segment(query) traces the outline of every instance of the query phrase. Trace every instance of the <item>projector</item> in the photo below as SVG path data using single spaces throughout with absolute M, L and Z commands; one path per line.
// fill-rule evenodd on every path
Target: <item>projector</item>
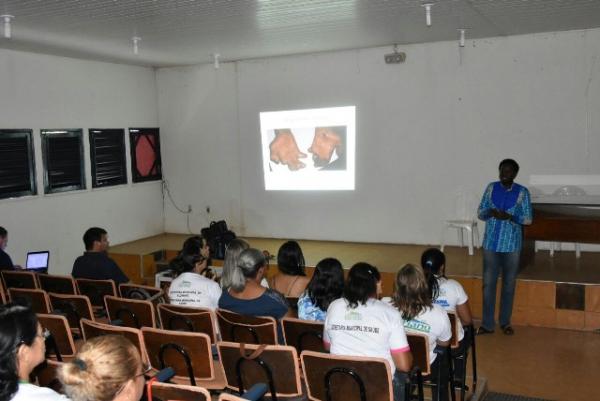
M 406 53 L 402 52 L 397 52 L 393 53 L 384 55 L 385 63 L 388 64 L 397 64 L 405 62 L 406 58 Z

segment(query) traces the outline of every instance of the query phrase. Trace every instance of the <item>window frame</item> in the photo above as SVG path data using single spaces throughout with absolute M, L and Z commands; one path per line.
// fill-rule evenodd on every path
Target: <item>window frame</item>
M 132 183 L 138 183 L 152 181 L 162 181 L 163 177 L 162 172 L 162 162 L 160 144 L 160 128 L 129 128 L 130 144 L 131 167 L 132 179 Z M 155 153 L 155 163 L 158 162 L 157 170 L 158 170 L 156 174 L 147 176 L 141 176 L 137 169 L 136 144 L 137 142 L 135 137 L 139 135 L 154 135 L 156 139 L 157 148 L 152 147 Z
M 85 171 L 85 166 L 83 140 L 83 129 L 41 129 L 40 132 L 42 146 L 42 150 L 44 173 L 44 194 L 50 194 L 74 191 L 87 189 Z M 50 182 L 48 165 L 49 161 L 48 157 L 49 147 L 49 142 L 51 138 L 57 138 L 59 137 L 78 137 L 79 139 L 78 154 L 79 152 L 80 167 L 79 171 L 80 183 L 79 185 L 71 185 L 58 188 L 52 188 Z
M 29 189 L 25 191 L 17 191 L 4 193 L 0 192 L 0 200 L 5 199 L 16 198 L 26 196 L 33 196 L 37 195 L 37 187 L 35 159 L 35 151 L 33 133 L 33 129 L 0 129 L 0 137 L 16 138 L 21 137 L 26 138 L 27 142 L 26 146 L 29 172 Z
M 121 128 L 100 129 L 96 128 L 90 128 L 88 131 L 90 150 L 90 160 L 92 184 L 92 188 L 101 188 L 122 185 L 128 184 L 126 155 L 125 136 L 125 130 Z M 96 161 L 97 152 L 95 144 L 95 139 L 98 134 L 120 135 L 120 140 L 119 142 L 121 154 L 119 160 L 120 161 L 123 175 L 120 182 L 100 183 L 98 182 L 97 171 L 97 159 Z

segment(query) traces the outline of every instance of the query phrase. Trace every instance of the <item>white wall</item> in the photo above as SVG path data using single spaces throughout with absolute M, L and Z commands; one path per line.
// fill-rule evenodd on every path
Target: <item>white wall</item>
M 529 175 L 572 174 L 600 174 L 600 90 L 599 75 L 600 29 L 468 41 L 465 48 L 459 50 L 456 41 L 406 46 L 407 62 L 401 65 L 384 65 L 383 56 L 390 48 L 364 49 L 223 64 L 218 71 L 207 65 L 184 69 L 161 69 L 158 73 L 160 128 L 170 136 L 163 149 L 166 177 L 172 184 L 173 197 L 181 205 L 193 204 L 192 231 L 198 231 L 208 218 L 227 218 L 241 235 L 407 243 L 438 243 L 441 221 L 475 206 L 486 183 L 496 178 L 498 161 L 509 156 L 519 160 L 522 169 L 517 180 L 528 185 Z M 352 192 L 265 192 L 260 161 L 259 112 L 333 106 L 357 105 L 357 131 L 356 190 Z M 167 231 L 187 232 L 185 216 L 166 205 L 165 214 Z M 212 216 L 201 213 L 206 204 L 211 206 Z
M 0 200 L 0 225 L 9 230 L 9 242 L 7 250 L 15 263 L 23 264 L 27 250 L 51 250 L 50 266 L 53 273 L 70 273 L 75 257 L 83 252 L 82 234 L 88 227 L 96 225 L 107 229 L 111 243 L 119 243 L 163 232 L 162 196 L 160 182 L 132 184 L 130 171 L 128 185 L 91 190 L 88 128 L 106 128 L 151 127 L 158 126 L 155 74 L 153 69 L 48 56 L 4 50 L 0 50 L 0 128 L 33 128 L 38 196 Z M 45 128 L 84 128 L 84 136 L 87 190 L 49 195 L 43 195 L 43 171 L 40 130 Z M 126 131 L 127 163 L 129 167 L 129 139 Z

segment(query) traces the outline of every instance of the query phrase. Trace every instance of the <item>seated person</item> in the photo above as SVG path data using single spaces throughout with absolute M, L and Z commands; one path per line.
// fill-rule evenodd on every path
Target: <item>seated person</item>
M 260 284 L 267 268 L 267 262 L 263 253 L 257 249 L 249 248 L 240 253 L 237 266 L 245 280 L 244 285 L 241 289 L 235 289 L 231 287 L 226 291 L 223 292 L 219 301 L 219 308 L 245 315 L 258 316 L 268 316 L 279 319 L 287 315 L 289 310 L 287 302 L 281 294 L 271 289 L 265 288 Z
M 145 386 L 144 374 L 148 372 L 149 368 L 144 367 L 138 349 L 127 339 L 120 335 L 106 335 L 93 338 L 84 343 L 73 360 L 64 364 L 58 372 L 58 378 L 62 384 L 65 392 L 73 401 L 138 401 L 142 397 Z
M 376 268 L 366 263 L 357 263 L 351 269 L 344 290 L 344 297 L 332 302 L 328 307 L 323 337 L 325 347 L 330 350 L 330 354 L 341 355 L 385 358 L 388 362 L 392 373 L 394 400 L 399 401 L 404 399 L 404 390 L 406 378 L 406 372 L 410 371 L 412 364 L 412 357 L 405 332 L 401 315 L 397 309 L 387 303 L 377 299 L 381 292 L 380 274 Z M 355 331 L 351 328 L 362 328 Z
M 206 276 L 211 274 L 207 265 L 209 253 L 209 248 L 202 237 L 192 237 L 185 242 L 182 250 L 176 258 L 170 262 L 169 266 L 177 275 L 170 285 L 168 296 L 171 304 L 186 306 L 208 308 L 212 310 L 217 309 L 219 299 L 221 295 L 221 289 L 218 283 Z
M 322 260 L 317 264 L 313 275 L 308 285 L 306 290 L 298 300 L 298 318 L 308 320 L 324 321 L 326 316 L 327 309 L 332 301 L 341 297 L 343 293 L 344 285 L 344 277 L 342 265 L 337 259 L 331 258 L 327 258 Z
M 277 259 L 279 272 L 269 280 L 269 287 L 281 293 L 286 297 L 299 298 L 305 290 L 309 280 L 305 272 L 305 262 L 303 254 L 299 244 L 295 241 L 288 241 L 281 246 L 278 252 Z
M 462 286 L 459 282 L 445 277 L 445 254 L 438 249 L 431 248 L 422 253 L 421 262 L 428 284 L 432 301 L 443 308 L 448 312 L 455 312 L 458 318 L 457 322 L 459 334 L 459 348 L 451 350 L 454 354 L 463 356 L 470 343 L 470 338 L 466 337 L 463 327 L 472 326 L 473 323 L 467 295 Z M 465 365 L 465 359 L 454 359 L 454 377 L 457 381 L 461 381 L 464 375 Z M 469 332 L 473 335 L 473 329 Z
M 5 228 L 0 226 L 0 270 L 11 270 L 15 268 L 20 268 L 20 266 L 15 266 L 12 261 L 9 255 L 5 252 L 8 242 L 8 233 Z
M 448 401 L 448 359 L 441 356 L 437 358 L 436 346 L 445 347 L 449 346 L 452 333 L 449 319 L 445 310 L 438 305 L 432 303 L 426 279 L 422 268 L 418 266 L 407 264 L 398 271 L 395 282 L 395 291 L 393 297 L 394 304 L 401 313 L 404 320 L 404 326 L 407 333 L 425 334 L 428 338 L 430 354 L 429 358 L 432 375 L 432 379 L 440 384 L 440 398 L 437 397 L 437 391 L 433 391 L 432 400 Z M 443 364 L 440 368 L 441 373 L 439 379 L 436 375 L 439 364 Z
M 30 308 L 13 303 L 0 306 L 0 401 L 68 401 L 66 397 L 49 388 L 41 387 L 29 383 L 30 375 L 34 368 L 45 360 L 45 334 L 34 313 Z
M 107 233 L 103 228 L 93 227 L 86 231 L 83 237 L 86 252 L 75 260 L 72 271 L 73 278 L 80 278 L 100 280 L 112 279 L 117 284 L 129 282 L 129 279 L 112 259 L 107 256 L 107 251 L 109 244 Z

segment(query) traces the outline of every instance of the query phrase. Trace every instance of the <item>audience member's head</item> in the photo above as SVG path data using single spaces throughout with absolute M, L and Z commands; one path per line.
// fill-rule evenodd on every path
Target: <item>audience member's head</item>
M 44 335 L 34 312 L 28 307 L 12 303 L 0 306 L 0 401 L 9 401 L 18 390 L 19 380 L 28 380 L 30 374 L 34 368 L 45 360 L 45 342 Z
M 248 248 L 240 253 L 237 266 L 240 270 L 246 282 L 252 280 L 259 283 L 264 275 L 267 264 L 266 256 L 260 250 L 252 248 Z
M 224 257 L 223 270 L 220 283 L 223 289 L 231 288 L 237 292 L 243 290 L 245 283 L 245 279 L 241 271 L 237 266 L 241 252 L 249 248 L 249 244 L 245 241 L 241 239 L 233 239 L 227 246 Z
M 421 260 L 421 264 L 429 287 L 431 299 L 435 300 L 439 294 L 439 287 L 438 276 L 444 276 L 445 268 L 445 256 L 443 252 L 436 248 L 428 248 L 422 255 Z
M 0 226 L 0 250 L 4 250 L 6 248 L 8 241 L 8 233 L 6 229 L 5 228 Z
M 209 249 L 205 240 L 200 236 L 194 236 L 187 239 L 183 244 L 182 249 L 174 259 L 169 262 L 169 268 L 173 270 L 178 275 L 182 273 L 194 271 L 199 273 L 206 268 L 206 263 L 204 263 L 207 259 L 209 255 Z
M 296 241 L 288 241 L 281 246 L 278 252 L 277 259 L 278 267 L 281 272 L 288 275 L 305 276 L 305 260 L 301 249 L 299 245 Z
M 402 314 L 404 320 L 411 320 L 417 316 L 426 309 L 432 306 L 432 301 L 428 285 L 422 268 L 411 264 L 405 264 L 398 272 L 396 276 L 393 298 L 394 303 Z
M 367 300 L 371 298 L 376 298 L 379 294 L 381 286 L 380 282 L 381 278 L 379 271 L 376 267 L 364 262 L 359 262 L 350 269 L 347 281 L 343 291 L 344 297 L 352 308 L 356 308 L 360 304 L 366 304 Z
M 86 250 L 90 252 L 103 252 L 107 250 L 109 245 L 107 231 L 101 228 L 97 227 L 90 228 L 84 233 L 83 240 Z
M 344 278 L 343 269 L 340 261 L 334 258 L 326 258 L 317 263 L 312 277 L 307 287 L 307 292 L 313 303 L 322 310 L 326 311 L 332 301 L 341 297 L 343 293 L 344 285 Z
M 58 377 L 64 388 L 65 393 L 72 401 L 137 401 L 141 398 L 144 388 L 144 379 L 143 375 L 146 371 L 142 364 L 140 355 L 136 347 L 125 337 L 118 335 L 106 335 L 93 338 L 83 344 L 73 360 L 64 364 L 58 372 Z

